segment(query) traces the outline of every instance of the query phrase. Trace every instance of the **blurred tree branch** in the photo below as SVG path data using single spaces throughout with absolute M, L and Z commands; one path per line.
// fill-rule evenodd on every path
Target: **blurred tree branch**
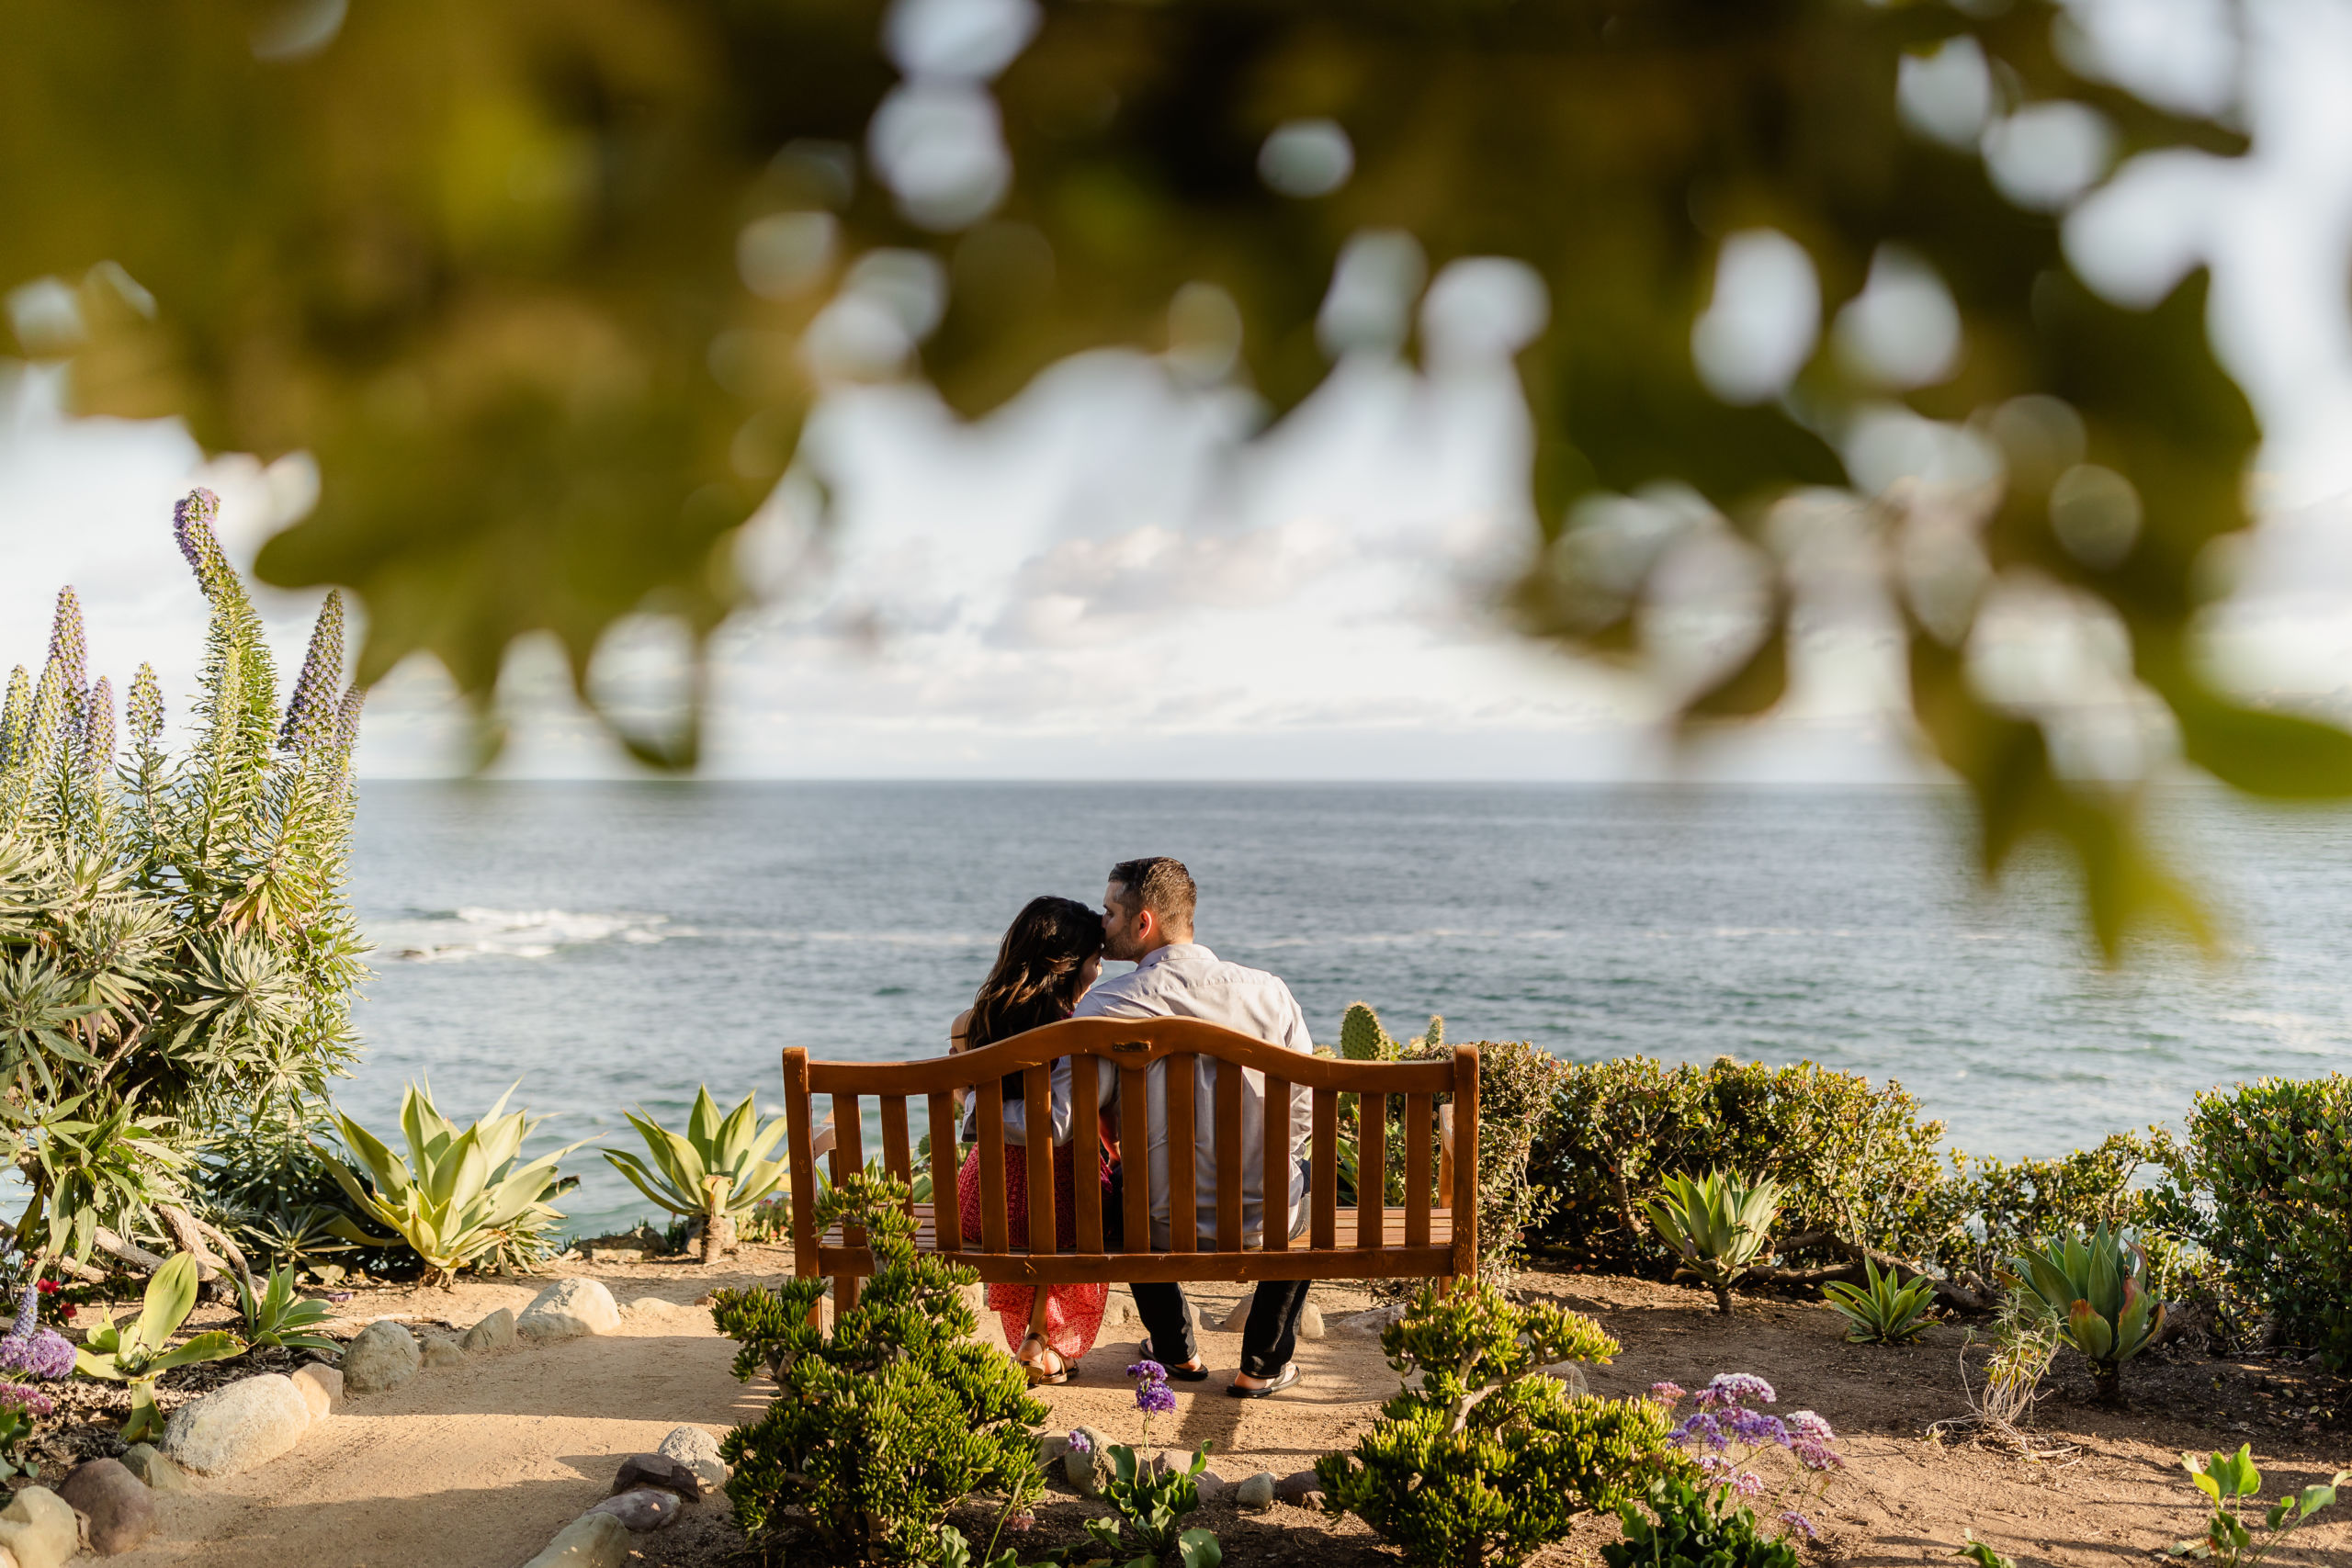
M 316 512 L 265 548 L 263 576 L 355 587 L 368 609 L 363 682 L 424 648 L 481 702 L 516 634 L 553 629 L 578 680 L 611 622 L 650 609 L 706 635 L 739 599 L 728 543 L 791 461 L 806 409 L 829 382 L 924 375 L 967 415 L 997 406 L 1057 358 L 1104 344 L 1164 350 L 1171 376 L 1245 382 L 1279 415 L 1347 352 L 1421 354 L 1413 314 L 1428 276 L 1477 257 L 1510 257 L 1548 294 L 1549 318 L 1510 341 L 1536 423 L 1529 565 L 1506 610 L 1529 635 L 1616 658 L 1647 659 L 1643 621 L 1664 564 L 1699 539 L 1736 542 L 1765 584 L 1749 649 L 1683 697 L 1691 720 L 1754 716 L 1780 701 L 1804 590 L 1782 541 L 1791 507 L 1843 508 L 1902 623 L 1921 730 L 1976 796 L 1988 871 L 2034 832 L 2059 834 L 2084 864 L 2094 930 L 2111 954 L 2138 920 L 2203 921 L 2138 828 L 2144 771 L 2102 781 L 2065 763 L 2064 716 L 1988 695 L 1969 652 L 1985 604 L 2029 582 L 2129 634 L 2131 681 L 2168 707 L 2188 758 L 2239 787 L 2285 796 L 2352 793 L 2352 735 L 2234 704 L 2199 671 L 2189 633 L 2206 547 L 2244 526 L 2244 471 L 2258 431 L 2207 343 L 2201 275 L 2143 310 L 2100 299 L 2069 270 L 2059 221 L 2075 189 L 2002 188 L 1979 149 L 2010 128 L 2058 128 L 2096 150 L 2077 186 L 2136 152 L 2243 150 L 2227 126 L 2163 111 L 2069 68 L 2063 15 L 2045 0 L 546 0 L 351 7 L 335 1 L 28 4 L 0 11 L 0 285 L 52 279 L 11 298 L 26 354 L 68 360 L 78 410 L 183 416 L 207 448 L 312 452 L 323 476 Z M 672 766 L 692 761 L 694 716 L 650 728 L 605 715 L 636 754 Z M 1779 349 L 1734 274 L 1794 276 Z M 1883 430 L 1911 431 L 1929 456 L 1890 478 L 1856 457 Z

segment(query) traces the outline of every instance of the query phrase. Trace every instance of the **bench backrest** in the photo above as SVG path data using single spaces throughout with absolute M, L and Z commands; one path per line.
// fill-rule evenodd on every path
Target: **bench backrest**
M 853 1226 L 835 1247 L 816 1229 L 816 1155 L 822 1141 L 813 1097 L 830 1095 L 836 1171 L 864 1167 L 861 1100 L 879 1100 L 883 1167 L 903 1181 L 915 1178 L 909 1100 L 926 1102 L 935 1221 L 923 1242 L 978 1268 L 985 1280 L 1033 1283 L 1200 1280 L 1471 1277 L 1476 1255 L 1477 1051 L 1456 1045 L 1449 1058 L 1396 1064 L 1305 1055 L 1200 1020 L 1067 1020 L 975 1051 L 909 1062 L 814 1061 L 799 1047 L 783 1052 L 796 1273 L 836 1275 L 838 1299 L 874 1267 L 862 1233 Z M 1070 1057 L 1076 1250 L 1057 1252 L 1052 1147 L 1041 1139 L 1024 1149 L 1030 1249 L 1010 1248 L 1004 1174 L 1003 1077 L 1019 1072 L 1027 1106 L 1047 1105 L 1054 1063 Z M 1194 1125 L 1195 1057 L 1214 1058 L 1213 1133 L 1216 1224 L 1214 1251 L 1196 1251 L 1198 1173 L 1193 1137 L 1167 1137 L 1169 1247 L 1153 1248 L 1149 1209 L 1146 1068 L 1166 1059 L 1166 1116 L 1170 1130 Z M 1342 1226 L 1338 1202 L 1340 1095 L 1358 1095 L 1360 1127 L 1383 1128 L 1386 1096 L 1403 1097 L 1404 1204 L 1400 1214 L 1385 1210 L 1386 1137 L 1360 1138 L 1353 1224 Z M 1091 1058 L 1108 1058 L 1119 1072 L 1117 1145 L 1125 1171 L 1122 1251 L 1105 1252 L 1102 1197 L 1098 1073 Z M 1243 1247 L 1243 1068 L 1265 1075 L 1261 1247 Z M 965 1242 L 957 1218 L 958 1091 L 976 1097 L 983 1235 L 977 1247 Z M 1292 1238 L 1289 1108 L 1296 1092 L 1311 1096 L 1307 1234 Z M 1440 1099 L 1448 1097 L 1452 1138 L 1439 1150 Z M 1433 1236 L 1432 1207 L 1449 1209 L 1449 1235 Z

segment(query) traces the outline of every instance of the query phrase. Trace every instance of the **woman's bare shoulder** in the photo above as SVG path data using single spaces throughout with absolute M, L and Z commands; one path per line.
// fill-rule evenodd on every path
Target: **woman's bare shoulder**
M 951 1054 L 964 1049 L 967 1043 L 968 1030 L 973 1010 L 968 1008 L 958 1014 L 951 1023 L 949 1037 Z

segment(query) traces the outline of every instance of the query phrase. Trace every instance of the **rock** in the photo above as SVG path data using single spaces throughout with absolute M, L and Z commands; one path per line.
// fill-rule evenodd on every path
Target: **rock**
M 696 1426 L 679 1426 L 665 1436 L 655 1450 L 659 1455 L 679 1461 L 696 1476 L 706 1488 L 714 1493 L 723 1490 L 728 1475 L 727 1468 L 720 1456 L 718 1440 L 704 1428 Z
M 13 1500 L 0 1514 L 0 1547 L 14 1556 L 19 1568 L 58 1568 L 76 1553 L 81 1545 L 80 1524 L 73 1507 L 50 1489 L 29 1485 L 17 1492 Z
M 645 1261 L 646 1254 L 642 1248 L 609 1247 L 592 1247 L 587 1249 L 588 1260 L 594 1263 L 610 1264 L 639 1264 Z
M 381 1319 L 369 1325 L 345 1347 L 342 1368 L 346 1392 L 356 1393 L 380 1392 L 398 1387 L 414 1376 L 422 1364 L 422 1352 L 413 1335 L 399 1323 Z
M 605 1514 L 617 1518 L 630 1531 L 641 1533 L 673 1526 L 682 1515 L 686 1503 L 676 1494 L 663 1488 L 645 1487 L 610 1496 L 589 1510 L 590 1514 Z
M 1063 1457 L 1065 1478 L 1082 1495 L 1090 1497 L 1099 1495 L 1102 1479 L 1109 1474 L 1108 1441 L 1100 1432 L 1081 1427 L 1072 1429 L 1071 1438 L 1084 1437 L 1089 1446 L 1085 1452 L 1072 1444 Z
M 185 1492 L 192 1490 L 191 1483 L 179 1467 L 152 1446 L 143 1442 L 131 1446 L 121 1458 L 121 1463 L 153 1490 L 158 1492 Z
M 1261 1511 L 1271 1507 L 1275 1498 L 1275 1479 L 1271 1472 L 1261 1471 L 1241 1481 L 1233 1491 L 1235 1506 L 1254 1511 Z
M 1245 1294 L 1238 1302 L 1220 1325 L 1225 1332 L 1238 1333 L 1245 1329 L 1252 1308 L 1254 1296 Z
M 662 1297 L 645 1295 L 632 1299 L 623 1309 L 625 1314 L 665 1317 L 685 1313 L 690 1309 Z
M 1231 1484 L 1212 1472 L 1205 1472 L 1194 1480 L 1200 1504 L 1204 1506 L 1219 1506 L 1227 1500 L 1227 1495 L 1233 1489 Z
M 550 1340 L 609 1333 L 619 1325 L 619 1312 L 607 1288 L 601 1281 L 582 1278 L 569 1278 L 554 1281 L 538 1293 L 515 1321 L 516 1333 L 525 1340 Z
M 313 1422 L 322 1419 L 340 1409 L 344 1396 L 344 1378 L 342 1372 L 328 1365 L 313 1362 L 303 1366 L 291 1374 L 291 1379 L 304 1397 Z
M 1325 1512 L 1326 1505 L 1325 1494 L 1318 1489 L 1312 1489 L 1302 1494 L 1295 1499 L 1295 1506 L 1300 1508 L 1315 1512 Z
M 288 1376 L 270 1372 L 232 1382 L 180 1408 L 170 1417 L 161 1447 L 164 1452 L 183 1467 L 209 1476 L 232 1475 L 250 1470 L 296 1447 L 311 1422 L 310 1405 Z
M 693 1469 L 678 1459 L 659 1453 L 631 1455 L 623 1461 L 608 1495 L 616 1495 L 628 1491 L 654 1487 L 670 1490 L 690 1504 L 698 1500 L 702 1493 L 702 1483 Z
M 1387 1326 L 1402 1320 L 1405 1309 L 1401 1303 L 1356 1314 L 1339 1320 L 1332 1327 L 1340 1335 L 1377 1339 Z
M 630 1531 L 621 1520 L 610 1514 L 593 1509 L 565 1527 L 523 1568 L 622 1568 L 630 1552 Z
M 447 1335 L 432 1335 L 424 1339 L 422 1349 L 423 1364 L 427 1367 L 445 1367 L 457 1365 L 466 1358 L 459 1338 Z
M 157 1529 L 155 1503 L 148 1487 L 119 1460 L 107 1458 L 88 1460 L 74 1469 L 57 1491 L 61 1499 L 88 1518 L 88 1540 L 91 1550 L 101 1555 L 114 1555 L 135 1548 Z
M 1064 1434 L 1046 1433 L 1040 1436 L 1037 1441 L 1040 1467 L 1050 1468 L 1057 1466 L 1069 1450 L 1069 1439 Z
M 469 1352 L 508 1349 L 514 1347 L 517 1339 L 514 1313 L 509 1308 L 501 1308 L 486 1316 L 468 1330 L 460 1340 L 461 1348 Z
M 1317 1306 L 1310 1303 L 1303 1306 L 1297 1328 L 1297 1337 L 1306 1340 L 1318 1340 L 1325 1337 L 1327 1331 L 1322 1314 Z
M 1320 1488 L 1319 1477 L 1313 1470 L 1293 1472 L 1275 1484 L 1274 1495 L 1280 1500 L 1295 1504 L 1307 1493 Z

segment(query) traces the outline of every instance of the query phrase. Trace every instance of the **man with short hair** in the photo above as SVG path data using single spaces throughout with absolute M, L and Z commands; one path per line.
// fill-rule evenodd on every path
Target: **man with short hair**
M 1272 974 L 1220 960 L 1193 939 L 1195 885 L 1182 863 L 1161 855 L 1123 862 L 1110 873 L 1105 899 L 1105 957 L 1137 963 L 1135 972 L 1098 984 L 1078 1002 L 1076 1016 L 1120 1018 L 1187 1017 L 1201 1019 L 1303 1054 L 1313 1051 L 1303 1012 L 1285 983 Z M 1216 1246 L 1216 1161 L 1214 1136 L 1216 1058 L 1196 1056 L 1193 1129 L 1171 1129 L 1167 1122 L 1166 1060 L 1152 1064 L 1146 1075 L 1149 1145 L 1147 1171 L 1122 1171 L 1122 1181 L 1148 1180 L 1153 1247 L 1170 1245 L 1168 1139 L 1190 1134 L 1194 1143 L 1197 1246 L 1204 1251 Z M 1307 1281 L 1261 1281 L 1245 1330 L 1239 1371 L 1227 1391 L 1236 1397 L 1262 1398 L 1299 1381 L 1293 1356 Z M 1183 1381 L 1204 1381 L 1210 1373 L 1195 1353 L 1188 1300 L 1181 1284 L 1143 1282 L 1129 1286 L 1149 1337 L 1145 1352 Z M 1245 1244 L 1261 1239 L 1263 1212 L 1264 1075 L 1243 1068 L 1243 1228 Z M 1306 1228 L 1306 1170 L 1298 1155 L 1312 1129 L 1309 1097 L 1294 1093 L 1288 1124 L 1273 1133 L 1286 1137 L 1293 1176 L 1288 1208 L 1295 1235 Z M 1117 1069 L 1102 1060 L 1101 1103 L 1108 1110 L 1117 1094 Z

